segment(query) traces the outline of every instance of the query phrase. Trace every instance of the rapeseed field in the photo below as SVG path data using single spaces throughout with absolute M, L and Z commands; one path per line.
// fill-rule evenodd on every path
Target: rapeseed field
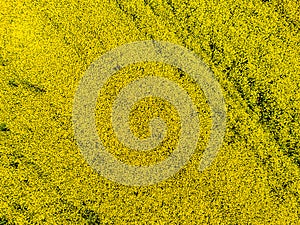
M 294 0 L 118 0 L 0 0 L 0 224 L 236 224 L 300 224 L 300 61 L 299 2 Z M 189 162 L 177 174 L 162 182 L 148 186 L 128 186 L 116 183 L 99 175 L 85 160 L 75 140 L 72 122 L 72 110 L 75 93 L 80 80 L 90 65 L 103 54 L 124 44 L 144 40 L 166 41 L 185 47 L 200 57 L 211 70 L 222 88 L 226 106 L 226 131 L 222 146 L 212 164 L 199 174 L 198 168 L 201 157 L 207 144 L 211 125 L 210 109 L 203 91 L 187 73 L 170 65 L 152 62 L 137 63 L 121 69 L 113 75 L 100 91 L 95 112 L 99 137 L 108 151 L 121 161 L 138 166 L 151 165 L 166 159 L 172 152 L 178 141 L 180 126 L 180 117 L 172 104 L 154 96 L 138 101 L 130 115 L 130 126 L 136 137 L 145 138 L 150 136 L 149 121 L 154 117 L 161 117 L 166 123 L 168 130 L 164 141 L 154 150 L 143 152 L 131 149 L 122 144 L 114 134 L 110 119 L 113 101 L 120 91 L 134 80 L 149 76 L 163 77 L 175 82 L 187 91 L 198 110 L 200 123 L 199 139 L 197 148 Z

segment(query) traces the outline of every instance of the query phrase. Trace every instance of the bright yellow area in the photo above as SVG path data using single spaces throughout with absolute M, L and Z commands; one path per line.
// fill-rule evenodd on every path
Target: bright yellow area
M 208 140 L 211 123 L 209 106 L 206 104 L 204 95 L 201 90 L 196 84 L 196 82 L 185 73 L 169 65 L 165 65 L 161 63 L 146 62 L 132 65 L 124 68 L 109 79 L 106 86 L 100 91 L 96 112 L 96 117 L 98 133 L 106 149 L 120 159 L 133 165 L 151 165 L 164 159 L 172 153 L 178 143 L 180 127 L 180 118 L 175 108 L 168 101 L 155 97 L 145 98 L 138 102 L 132 110 L 130 117 L 130 127 L 134 134 L 142 139 L 150 136 L 149 123 L 152 118 L 159 117 L 163 119 L 166 123 L 168 128 L 166 137 L 158 147 L 150 151 L 141 151 L 128 148 L 118 140 L 114 132 L 111 120 L 112 105 L 119 92 L 131 82 L 138 79 L 151 76 L 158 76 L 167 78 L 175 82 L 185 89 L 198 109 L 200 122 L 200 139 L 198 145 L 198 150 L 204 151 Z
M 300 112 L 299 5 L 298 0 L 210 0 L 187 1 L 177 0 L 146 0 L 142 1 L 110 0 L 19 1 L 5 0 L 0 2 L 0 172 L 0 224 L 105 224 L 300 224 L 300 201 L 299 197 L 300 181 L 300 152 L 299 148 L 300 130 L 299 116 Z M 208 137 L 209 110 L 201 91 L 186 74 L 183 80 L 179 79 L 179 71 L 166 65 L 144 63 L 119 71 L 106 86 L 99 98 L 97 116 L 98 130 L 109 127 L 107 114 L 100 114 L 110 110 L 111 98 L 131 80 L 144 76 L 138 68 L 144 68 L 145 74 L 153 74 L 174 80 L 186 89 L 197 106 L 203 121 L 199 146 L 188 165 L 173 177 L 159 184 L 147 187 L 127 187 L 112 182 L 98 175 L 84 160 L 74 140 L 72 124 L 72 108 L 75 91 L 84 72 L 93 61 L 109 50 L 129 42 L 150 39 L 169 41 L 184 46 L 200 56 L 212 70 L 223 89 L 227 108 L 227 128 L 224 143 L 212 166 L 199 175 L 197 168 Z M 112 153 L 122 160 L 133 164 L 154 163 L 167 157 L 175 143 L 178 129 L 178 116 L 170 104 L 158 99 L 146 99 L 138 104 L 132 112 L 132 130 L 142 137 L 147 137 L 147 123 L 152 116 L 160 115 L 166 119 L 170 129 L 168 138 L 160 149 L 147 155 L 140 155 L 120 146 L 111 132 L 101 137 Z M 144 118 L 139 116 L 149 105 Z M 156 109 L 166 109 L 159 114 Z

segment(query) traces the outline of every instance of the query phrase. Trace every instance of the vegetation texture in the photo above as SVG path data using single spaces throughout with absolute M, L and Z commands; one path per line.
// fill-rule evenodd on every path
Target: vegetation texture
M 0 0 L 0 224 L 207 224 L 300 224 L 300 77 L 299 0 L 80 0 Z M 180 120 L 173 106 L 160 98 L 147 98 L 137 103 L 130 116 L 132 131 L 142 139 L 149 135 L 148 121 L 155 116 L 162 116 L 169 127 L 167 137 L 158 149 L 144 153 L 130 150 L 118 142 L 112 130 L 109 115 L 113 99 L 128 82 L 141 77 L 153 75 L 167 77 L 185 88 L 198 108 L 201 122 L 201 137 L 195 153 L 188 164 L 173 177 L 156 185 L 144 187 L 129 187 L 114 183 L 98 175 L 85 161 L 74 139 L 72 120 L 73 97 L 80 79 L 90 64 L 104 53 L 125 43 L 149 39 L 169 41 L 186 47 L 201 57 L 214 73 L 223 89 L 227 110 L 227 128 L 223 145 L 213 164 L 200 174 L 197 170 L 202 153 L 206 145 L 211 121 L 209 107 L 201 90 L 189 76 L 176 68 L 158 63 L 141 63 L 124 68 L 117 72 L 100 92 L 96 111 L 98 132 L 105 146 L 119 159 L 134 165 L 148 165 L 164 159 L 171 153 L 177 143 Z

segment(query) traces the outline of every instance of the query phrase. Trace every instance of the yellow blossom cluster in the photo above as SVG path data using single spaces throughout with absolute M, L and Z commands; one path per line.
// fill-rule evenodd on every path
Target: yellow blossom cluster
M 0 225 L 9 224 L 275 224 L 300 224 L 300 69 L 299 22 L 300 6 L 297 0 L 69 0 L 0 0 Z M 107 51 L 127 43 L 143 40 L 159 40 L 171 42 L 185 47 L 201 57 L 213 72 L 221 86 L 226 103 L 227 125 L 223 144 L 212 165 L 202 172 L 198 173 L 198 165 L 208 141 L 211 123 L 209 106 L 201 89 L 188 74 L 172 66 L 161 63 L 144 62 L 128 66 L 115 73 L 100 91 L 95 111 L 99 136 L 106 148 L 121 161 L 137 166 L 149 165 L 166 159 L 172 152 L 177 143 L 180 129 L 180 118 L 174 107 L 165 100 L 155 97 L 146 98 L 136 103 L 130 114 L 130 126 L 135 135 L 141 138 L 149 137 L 149 121 L 157 115 L 166 121 L 168 132 L 160 146 L 153 150 L 145 152 L 131 150 L 118 141 L 113 131 L 110 119 L 113 101 L 122 88 L 134 80 L 147 76 L 160 76 L 170 79 L 185 89 L 197 107 L 201 124 L 199 144 L 189 163 L 174 176 L 158 184 L 142 187 L 125 186 L 111 181 L 101 176 L 88 165 L 76 144 L 72 122 L 72 110 L 75 91 L 84 73 L 91 63 Z

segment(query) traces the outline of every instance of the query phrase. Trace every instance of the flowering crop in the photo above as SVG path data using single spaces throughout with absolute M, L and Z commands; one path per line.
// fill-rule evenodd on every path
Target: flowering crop
M 300 201 L 299 197 L 300 181 L 300 124 L 299 115 L 300 111 L 299 4 L 297 0 L 210 0 L 137 0 L 133 1 L 119 0 L 72 0 L 30 1 L 13 0 L 0 2 L 0 224 L 300 224 Z M 114 97 L 131 81 L 147 76 L 159 76 L 167 78 L 182 86 L 188 93 L 198 109 L 201 129 L 198 146 L 189 163 L 172 178 L 152 186 L 138 187 L 123 186 L 98 175 L 84 160 L 74 138 L 72 123 L 73 98 L 80 79 L 90 64 L 104 53 L 125 43 L 150 39 L 167 41 L 186 47 L 201 57 L 211 69 L 223 89 L 227 110 L 227 127 L 223 145 L 212 165 L 201 173 L 198 172 L 198 165 L 208 140 L 211 122 L 210 110 L 202 91 L 188 74 L 174 67 L 160 63 L 138 63 L 122 69 L 114 75 L 99 93 L 96 110 L 96 119 L 99 136 L 109 151 L 122 161 L 136 165 L 150 165 L 167 158 L 177 144 L 180 127 L 178 114 L 172 105 L 162 99 L 153 97 L 144 99 L 137 103 L 130 114 L 130 126 L 137 137 L 144 138 L 149 136 L 149 122 L 151 118 L 159 116 L 165 120 L 168 127 L 168 133 L 161 146 L 148 152 L 133 151 L 120 143 L 114 134 L 109 117 Z

